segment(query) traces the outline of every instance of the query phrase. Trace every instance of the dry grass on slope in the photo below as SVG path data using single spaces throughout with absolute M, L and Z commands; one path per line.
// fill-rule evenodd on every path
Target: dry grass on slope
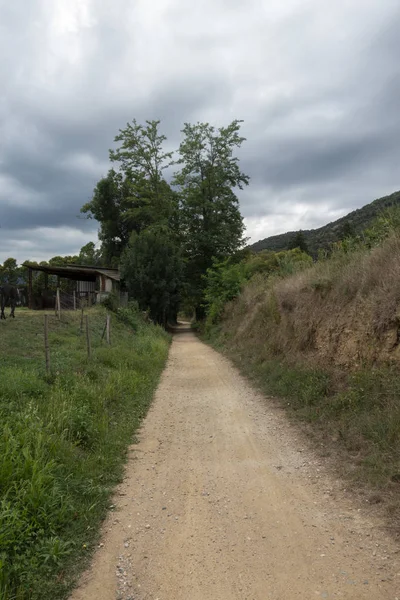
M 234 338 L 239 346 L 248 339 L 258 352 L 267 357 L 284 355 L 289 360 L 311 361 L 315 365 L 324 366 L 333 364 L 357 369 L 364 365 L 400 361 L 400 236 L 392 236 L 384 245 L 369 252 L 364 250 L 356 253 L 338 255 L 330 260 L 319 262 L 312 267 L 292 276 L 266 283 L 264 278 L 253 279 L 243 291 L 240 297 L 228 306 L 223 324 L 223 332 L 235 333 Z

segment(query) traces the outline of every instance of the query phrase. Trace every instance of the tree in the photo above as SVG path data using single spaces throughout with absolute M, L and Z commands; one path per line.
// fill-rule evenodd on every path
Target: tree
M 212 266 L 214 260 L 222 260 L 236 251 L 243 245 L 244 224 L 238 206 L 238 199 L 234 192 L 235 188 L 242 189 L 250 180 L 239 168 L 238 158 L 234 156 L 234 150 L 240 147 L 245 138 L 239 136 L 240 125 L 241 121 L 235 120 L 229 126 L 216 129 L 207 123 L 200 123 L 193 125 L 186 123 L 183 130 L 184 138 L 179 149 L 181 170 L 175 174 L 173 183 L 179 189 L 183 246 L 191 295 L 194 299 L 197 317 L 204 316 L 204 291 L 205 285 L 204 276 L 208 268 Z
M 18 266 L 17 260 L 14 258 L 7 258 L 1 266 L 0 264 L 0 284 L 9 283 L 13 285 L 17 284 L 19 279 L 22 275 L 22 271 Z
M 82 265 L 95 266 L 102 266 L 102 259 L 101 250 L 97 249 L 96 251 L 95 242 L 90 242 L 81 248 L 79 255 L 77 258 L 77 263 Z
M 153 320 L 165 326 L 168 320 L 176 320 L 182 282 L 183 264 L 179 248 L 169 229 L 165 227 L 148 229 L 138 234 L 134 232 L 130 243 L 123 253 L 121 263 L 121 274 L 129 291 L 138 302 L 142 310 L 150 309 L 150 315 Z
M 163 171 L 171 165 L 172 152 L 164 152 L 163 147 L 166 137 L 159 133 L 159 121 L 147 121 L 143 126 L 134 120 L 116 135 L 115 141 L 120 143 L 118 148 L 110 151 L 110 161 L 117 164 L 117 169 L 111 169 L 106 177 L 100 180 L 95 188 L 92 200 L 82 207 L 81 212 L 86 213 L 89 218 L 94 218 L 100 222 L 99 238 L 102 242 L 102 252 L 107 263 L 117 263 L 122 252 L 128 243 L 132 232 L 139 233 L 147 228 L 156 224 L 172 225 L 176 216 L 177 198 L 164 178 Z
M 113 265 L 118 259 L 129 240 L 130 230 L 126 217 L 126 213 L 130 205 L 129 198 L 129 183 L 123 175 L 111 169 L 106 176 L 99 181 L 95 187 L 92 199 L 81 208 L 81 212 L 87 214 L 87 218 L 94 218 L 100 223 L 99 238 L 102 243 L 102 253 L 106 262 Z
M 354 225 L 352 221 L 345 221 L 345 222 L 341 228 L 338 236 L 339 240 L 344 240 L 350 238 L 354 238 L 356 235 L 356 231 Z
M 301 231 L 297 232 L 289 243 L 288 248 L 288 250 L 292 250 L 298 248 L 303 252 L 309 254 L 308 246 L 303 232 L 300 230 Z

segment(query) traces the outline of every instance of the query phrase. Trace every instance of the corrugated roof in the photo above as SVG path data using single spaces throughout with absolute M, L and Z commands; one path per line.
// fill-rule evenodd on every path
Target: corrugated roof
M 120 281 L 120 273 L 118 269 L 112 269 L 99 267 L 95 267 L 83 265 L 69 265 L 65 266 L 47 265 L 37 265 L 33 263 L 26 262 L 22 265 L 33 270 L 44 272 L 48 274 L 75 280 L 88 281 L 95 281 L 98 275 L 102 275 L 107 277 L 116 281 Z

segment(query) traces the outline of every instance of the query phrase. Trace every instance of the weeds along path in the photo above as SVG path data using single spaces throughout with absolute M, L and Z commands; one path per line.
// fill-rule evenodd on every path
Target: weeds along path
M 190 331 L 175 334 L 168 364 L 158 389 L 154 403 L 143 425 L 139 444 L 131 448 L 125 479 L 116 492 L 115 507 L 105 525 L 103 539 L 89 572 L 84 575 L 81 585 L 72 596 L 72 600 L 234 600 L 310 600 L 314 598 L 365 600 L 393 600 L 400 595 L 400 569 L 398 547 L 380 531 L 381 523 L 342 491 L 340 483 L 331 480 L 279 408 L 253 390 L 224 357 L 202 343 Z

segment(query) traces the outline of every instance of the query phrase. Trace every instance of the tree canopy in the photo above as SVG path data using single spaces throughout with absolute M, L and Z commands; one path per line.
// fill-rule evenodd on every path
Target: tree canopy
M 163 322 L 176 313 L 179 300 L 182 296 L 201 314 L 204 308 L 205 273 L 215 260 L 223 260 L 239 249 L 244 243 L 244 227 L 235 190 L 248 184 L 248 178 L 240 169 L 235 153 L 244 140 L 239 134 L 241 121 L 236 120 L 226 127 L 216 128 L 207 123 L 185 124 L 182 132 L 183 138 L 178 151 L 178 159 L 174 161 L 172 152 L 166 148 L 167 138 L 160 130 L 160 121 L 147 121 L 142 125 L 133 119 L 115 138 L 116 147 L 109 154 L 112 166 L 107 175 L 97 183 L 91 200 L 80 209 L 89 218 L 94 218 L 100 222 L 99 237 L 102 243 L 102 257 L 110 265 L 121 263 L 123 277 L 128 289 L 139 302 L 142 308 L 149 308 L 154 319 Z M 177 169 L 171 178 L 171 166 Z M 170 181 L 164 175 L 170 173 Z

